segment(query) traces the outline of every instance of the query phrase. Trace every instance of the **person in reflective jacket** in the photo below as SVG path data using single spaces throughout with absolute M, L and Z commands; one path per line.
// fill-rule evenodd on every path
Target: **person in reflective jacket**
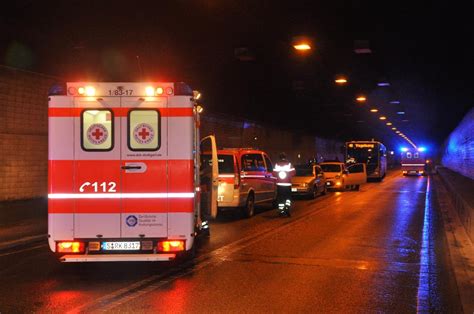
M 274 170 L 273 168 L 274 175 L 277 179 L 277 198 L 278 210 L 280 214 L 284 213 L 290 216 L 291 198 L 291 178 L 295 173 L 295 169 L 287 159 L 285 153 L 281 153 L 279 156 L 279 161 L 275 165 Z

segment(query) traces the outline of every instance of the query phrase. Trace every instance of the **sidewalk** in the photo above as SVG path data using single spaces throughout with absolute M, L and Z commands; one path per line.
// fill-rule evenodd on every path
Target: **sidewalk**
M 47 229 L 47 199 L 41 197 L 40 199 L 0 202 L 0 250 L 12 248 L 17 246 L 24 245 L 34 242 L 43 240 L 46 241 Z
M 473 242 L 474 228 L 472 220 L 474 216 L 474 180 L 463 176 L 446 168 L 438 168 L 438 175 L 435 181 L 436 190 L 441 212 L 444 222 L 444 227 L 449 250 L 449 255 L 456 280 L 461 301 L 464 313 L 474 313 L 474 247 Z
M 470 239 L 474 244 L 474 180 L 459 174 L 445 167 L 439 167 L 437 170 L 440 177 L 451 195 L 455 208 L 462 223 Z

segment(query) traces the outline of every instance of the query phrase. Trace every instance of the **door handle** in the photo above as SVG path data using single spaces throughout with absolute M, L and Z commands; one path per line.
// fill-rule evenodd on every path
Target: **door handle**
M 137 170 L 138 170 L 142 168 L 141 166 L 133 165 L 124 165 L 126 166 L 121 166 L 121 169 L 128 170 L 132 170 L 130 169 Z

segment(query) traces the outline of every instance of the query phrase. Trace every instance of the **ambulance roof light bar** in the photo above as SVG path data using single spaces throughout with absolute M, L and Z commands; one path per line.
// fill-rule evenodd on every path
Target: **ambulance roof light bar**
M 110 96 L 109 91 L 110 87 L 117 87 L 130 84 L 134 87 L 134 96 L 149 96 L 145 88 L 154 84 L 156 94 L 155 96 L 161 95 L 172 96 L 193 96 L 193 90 L 189 85 L 183 82 L 156 82 L 152 83 L 140 82 L 67 82 L 62 82 L 53 84 L 48 92 L 48 96 L 63 96 L 67 95 L 72 96 Z M 145 87 L 140 87 L 140 85 L 145 85 Z

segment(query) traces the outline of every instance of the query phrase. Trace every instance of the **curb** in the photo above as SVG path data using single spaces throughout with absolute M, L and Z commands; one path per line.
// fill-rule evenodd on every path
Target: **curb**
M 45 242 L 47 239 L 47 235 L 45 234 L 41 234 L 39 235 L 29 236 L 14 240 L 10 241 L 0 242 L 0 251 L 6 250 L 21 246 L 27 245 L 33 243 L 39 242 L 44 240 Z

